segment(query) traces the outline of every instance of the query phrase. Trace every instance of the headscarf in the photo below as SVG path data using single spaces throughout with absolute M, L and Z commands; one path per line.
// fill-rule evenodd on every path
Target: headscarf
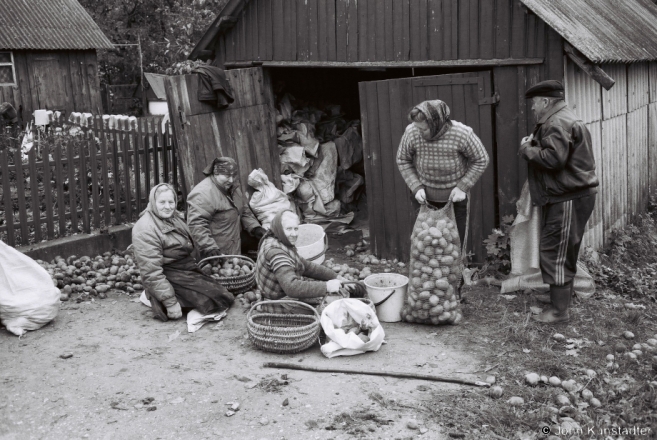
M 262 238 L 260 242 L 261 244 L 266 238 L 270 237 L 274 237 L 283 244 L 287 247 L 294 249 L 295 247 L 289 240 L 284 231 L 282 223 L 282 217 L 284 213 L 288 212 L 297 215 L 291 210 L 282 210 L 277 213 L 272 220 L 270 224 L 270 228 L 267 232 Z
M 427 123 L 430 129 L 429 140 L 436 138 L 440 134 L 442 134 L 444 128 L 451 126 L 450 117 L 450 110 L 446 103 L 440 100 L 432 100 L 428 101 L 425 101 L 414 107 L 424 114 Z M 410 122 L 414 122 L 409 113 L 409 118 Z
M 229 176 L 234 176 L 237 174 L 238 170 L 237 162 L 233 159 L 229 157 L 217 157 L 202 171 L 205 176 L 216 175 L 221 174 Z
M 177 227 L 177 222 L 180 221 L 180 215 L 175 209 L 172 216 L 168 218 L 163 218 L 159 212 L 157 208 L 156 199 L 156 195 L 159 189 L 164 187 L 171 191 L 174 195 L 175 198 L 176 192 L 173 186 L 167 183 L 162 183 L 157 185 L 152 188 L 149 194 L 149 201 L 147 206 L 144 212 L 148 211 L 154 216 L 161 220 L 161 221 Z M 163 188 L 160 192 L 164 192 Z M 144 214 L 142 213 L 140 216 Z

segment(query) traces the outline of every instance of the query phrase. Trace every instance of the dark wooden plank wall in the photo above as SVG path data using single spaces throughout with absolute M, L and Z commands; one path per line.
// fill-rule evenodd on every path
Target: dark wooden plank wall
M 99 114 L 103 112 L 100 94 L 100 88 L 96 51 L 13 51 L 14 56 L 17 85 L 0 87 L 0 101 L 10 103 L 22 113 L 22 119 L 26 122 L 31 119 L 34 110 L 47 108 L 51 110 L 60 110 L 67 114 L 74 111 Z
M 238 23 L 223 36 L 218 37 L 214 47 L 219 61 L 406 61 L 511 58 L 555 56 L 561 57 L 561 53 L 551 52 L 545 44 L 548 38 L 548 27 L 517 0 L 262 0 L 250 0 L 238 17 Z
M 515 205 L 527 176 L 527 166 L 525 161 L 516 155 L 522 138 L 530 133 L 534 126 L 534 119 L 531 109 L 531 102 L 524 98 L 525 90 L 540 81 L 548 79 L 555 79 L 563 82 L 564 74 L 563 56 L 556 56 L 557 53 L 563 54 L 561 37 L 549 27 L 545 27 L 547 34 L 546 38 L 537 38 L 537 42 L 544 45 L 545 52 L 556 54 L 547 58 L 542 65 L 497 67 L 493 69 L 495 90 L 500 95 L 500 101 L 496 107 L 496 132 L 497 158 L 496 169 L 499 213 L 500 217 L 507 215 L 515 215 L 516 211 Z M 530 43 L 527 47 L 536 47 Z

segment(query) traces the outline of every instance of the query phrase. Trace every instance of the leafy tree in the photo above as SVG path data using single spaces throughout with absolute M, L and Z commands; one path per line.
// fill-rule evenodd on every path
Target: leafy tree
M 135 44 L 141 39 L 143 63 L 144 72 L 164 73 L 165 69 L 177 62 L 184 60 L 225 5 L 227 0 L 77 0 L 89 13 L 111 41 L 116 44 Z M 136 46 L 128 46 L 106 51 L 99 51 L 99 74 L 103 84 L 121 84 L 138 83 L 140 74 L 139 52 Z

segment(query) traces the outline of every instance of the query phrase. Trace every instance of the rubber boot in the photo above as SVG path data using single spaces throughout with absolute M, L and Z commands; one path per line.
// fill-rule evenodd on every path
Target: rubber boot
M 567 284 L 563 286 L 550 285 L 550 296 L 552 307 L 538 315 L 532 316 L 535 321 L 539 322 L 552 324 L 566 322 L 570 320 L 569 312 L 569 308 L 572 298 L 573 282 L 572 280 Z
M 534 295 L 534 297 L 537 301 L 538 302 L 544 304 L 552 304 L 552 302 L 551 298 L 549 294 L 538 294 Z

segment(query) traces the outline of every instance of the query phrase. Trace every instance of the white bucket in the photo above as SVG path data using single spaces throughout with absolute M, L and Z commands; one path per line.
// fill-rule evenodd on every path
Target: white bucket
M 401 321 L 401 311 L 404 305 L 408 282 L 408 277 L 399 274 L 389 273 L 369 275 L 364 281 L 367 290 L 368 296 L 375 304 L 378 320 L 385 322 L 396 322 Z
M 323 263 L 325 259 L 325 253 L 328 247 L 328 240 L 323 228 L 321 226 L 313 224 L 301 224 L 299 227 L 298 236 L 296 244 L 297 252 L 304 258 L 317 264 Z

